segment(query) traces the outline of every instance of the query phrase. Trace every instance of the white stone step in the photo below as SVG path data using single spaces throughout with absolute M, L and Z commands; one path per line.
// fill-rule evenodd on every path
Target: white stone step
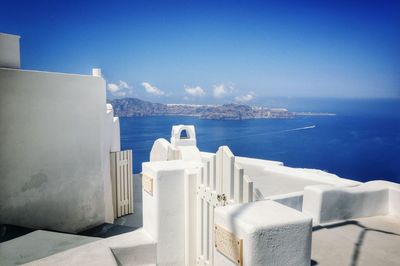
M 104 240 L 110 248 L 114 254 L 115 258 L 120 265 L 156 265 L 156 250 L 157 246 L 153 239 L 141 228 L 132 232 L 105 239 Z

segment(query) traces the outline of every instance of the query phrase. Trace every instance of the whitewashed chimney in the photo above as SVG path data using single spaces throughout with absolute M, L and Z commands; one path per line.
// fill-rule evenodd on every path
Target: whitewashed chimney
M 92 75 L 96 77 L 102 77 L 101 69 L 99 68 L 93 68 L 92 71 Z
M 20 36 L 16 35 L 8 34 L 4 33 L 0 33 L 0 68 L 10 68 L 19 69 L 20 67 Z

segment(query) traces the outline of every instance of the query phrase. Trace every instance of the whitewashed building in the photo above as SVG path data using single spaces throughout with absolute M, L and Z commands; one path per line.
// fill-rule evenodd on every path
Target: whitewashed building
M 0 243 L 0 265 L 28 264 L 32 265 L 398 265 L 400 258 L 400 185 L 385 181 L 362 183 L 317 170 L 286 167 L 280 162 L 234 156 L 228 146 L 222 146 L 214 153 L 201 152 L 197 147 L 195 127 L 188 125 L 177 125 L 172 128 L 170 140 L 156 139 L 150 154 L 150 162 L 143 163 L 142 174 L 132 176 L 132 155 L 130 151 L 120 151 L 118 118 L 113 117 L 112 106 L 106 105 L 105 82 L 98 69 L 92 76 L 20 70 L 19 36 L 0 34 L 0 189 L 0 223 L 40 229 L 11 240 Z M 112 223 L 114 218 L 133 212 L 143 218 L 143 226 L 135 230 L 104 239 L 59 233 L 64 232 L 75 233 L 106 222 Z M 141 197 L 132 197 L 132 192 L 139 189 Z
M 45 72 L 20 69 L 19 36 L 0 33 L 0 170 L 1 174 L 0 183 L 2 190 L 0 194 L 0 223 L 37 228 L 43 228 L 66 232 L 76 232 L 107 221 L 112 222 L 114 217 L 111 195 L 110 160 L 110 152 L 119 151 L 119 120 L 113 116 L 112 106 L 106 106 L 105 80 L 100 76 Z

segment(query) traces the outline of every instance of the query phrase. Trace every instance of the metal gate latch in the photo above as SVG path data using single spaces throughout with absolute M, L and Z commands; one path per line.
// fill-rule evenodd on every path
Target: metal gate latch
M 223 202 L 223 205 L 225 205 L 226 201 L 226 196 L 223 192 L 223 194 L 218 194 L 217 197 L 218 202 Z

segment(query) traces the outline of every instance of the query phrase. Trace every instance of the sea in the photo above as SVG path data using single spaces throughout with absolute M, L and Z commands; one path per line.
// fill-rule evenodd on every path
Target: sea
M 292 111 L 328 112 L 335 113 L 335 116 L 301 116 L 291 119 L 219 120 L 205 120 L 194 117 L 174 116 L 120 118 L 121 138 L 121 149 L 133 149 L 134 173 L 140 173 L 142 162 L 149 161 L 149 154 L 154 141 L 159 138 L 170 139 L 172 126 L 177 124 L 194 125 L 196 130 L 198 148 L 202 151 L 211 152 L 216 152 L 219 146 L 228 145 L 235 155 L 271 160 L 282 161 L 284 165 L 292 167 L 320 169 L 339 176 L 365 182 L 378 179 L 400 183 L 400 100 L 396 99 L 375 100 L 333 99 L 288 99 L 284 98 L 266 102 L 268 106 L 279 107 L 285 107 Z

